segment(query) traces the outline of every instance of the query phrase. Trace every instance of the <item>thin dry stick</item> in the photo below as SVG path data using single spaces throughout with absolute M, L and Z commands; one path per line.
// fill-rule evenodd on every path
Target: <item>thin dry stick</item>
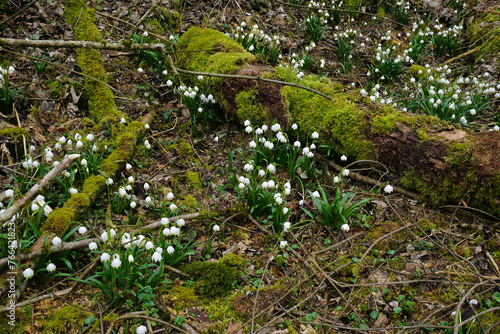
M 28 5 L 21 9 L 17 12 L 11 16 L 0 22 L 0 26 L 1 26 L 8 21 L 16 17 L 37 2 L 38 1 L 34 1 L 28 4 Z
M 72 162 L 81 156 L 78 154 L 73 154 L 64 158 L 62 162 L 45 175 L 43 179 L 30 189 L 24 196 L 19 199 L 0 216 L 0 225 L 4 224 L 7 221 L 11 218 L 29 201 L 45 187 L 51 181 L 63 170 Z
M 138 29 L 138 28 L 151 13 L 152 12 L 157 8 L 162 1 L 163 0 L 157 0 L 146 12 L 135 24 L 133 28 L 127 37 L 128 40 L 130 40 L 134 34 L 135 34 Z

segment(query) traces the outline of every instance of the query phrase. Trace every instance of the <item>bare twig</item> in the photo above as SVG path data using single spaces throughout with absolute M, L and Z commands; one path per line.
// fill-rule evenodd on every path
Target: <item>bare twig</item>
M 163 0 L 157 0 L 146 12 L 135 24 L 131 31 L 127 37 L 128 40 L 130 40 L 134 34 L 135 34 L 139 27 L 144 21 L 159 5 L 162 1 Z

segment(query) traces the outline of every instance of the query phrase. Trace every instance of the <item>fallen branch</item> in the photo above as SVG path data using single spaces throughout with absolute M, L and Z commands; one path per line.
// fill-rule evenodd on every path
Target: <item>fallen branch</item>
M 134 34 L 135 34 L 139 27 L 146 19 L 159 5 L 162 1 L 163 0 L 157 0 L 146 12 L 135 24 L 133 28 L 127 37 L 127 39 L 129 39 L 130 40 Z
M 30 189 L 24 196 L 19 199 L 0 216 L 0 225 L 4 224 L 7 221 L 11 218 L 29 201 L 36 195 L 51 181 L 63 170 L 72 162 L 81 156 L 78 154 L 73 154 L 64 158 L 62 162 L 45 175 L 43 179 Z
M 73 242 L 58 244 L 60 245 L 50 247 L 48 251 L 49 253 L 62 252 L 81 248 L 86 247 L 92 242 L 98 242 L 102 241 L 98 238 L 87 239 Z M 41 251 L 36 251 L 28 254 L 20 254 L 19 260 L 24 261 L 31 260 L 38 257 L 44 253 Z M 132 230 L 130 233 L 135 233 L 146 230 L 151 230 L 157 228 L 161 225 L 161 221 L 158 221 L 143 227 Z M 172 217 L 168 219 L 176 220 L 181 218 L 185 220 L 189 220 L 198 217 L 199 213 L 192 213 L 194 214 L 189 214 Z M 9 258 L 0 259 L 0 267 L 1 267 L 8 262 Z

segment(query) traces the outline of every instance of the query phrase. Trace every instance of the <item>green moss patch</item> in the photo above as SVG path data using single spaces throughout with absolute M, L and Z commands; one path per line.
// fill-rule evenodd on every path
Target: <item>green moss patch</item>
M 476 59 L 488 59 L 497 57 L 500 52 L 500 21 L 499 6 L 493 6 L 487 14 L 475 20 L 468 30 L 468 34 L 471 40 L 471 45 L 479 45 L 479 51 L 475 53 Z
M 41 323 L 41 327 L 43 328 L 43 333 L 51 334 L 68 333 L 78 332 L 83 328 L 85 319 L 92 315 L 90 312 L 84 311 L 72 306 L 66 306 L 58 309 L 49 318 Z
M 124 116 L 117 108 L 114 101 L 114 96 L 109 87 L 95 80 L 85 77 L 85 89 L 88 100 L 90 117 L 96 121 L 106 118 L 111 119 L 115 119 Z M 76 40 L 99 42 L 104 41 L 98 29 L 94 23 L 95 18 L 92 11 L 89 9 L 78 0 L 68 0 L 65 5 L 65 16 L 68 23 L 73 29 Z M 78 50 L 78 63 L 81 68 L 83 73 L 104 83 L 107 83 L 107 77 L 106 72 L 103 66 L 103 61 L 99 52 L 89 48 L 83 48 Z

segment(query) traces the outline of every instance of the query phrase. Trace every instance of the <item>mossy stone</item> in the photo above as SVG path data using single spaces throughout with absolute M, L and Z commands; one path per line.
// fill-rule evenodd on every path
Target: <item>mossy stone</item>
M 196 278 L 200 279 L 198 286 L 202 295 L 209 297 L 219 297 L 227 295 L 233 288 L 235 282 L 239 281 L 241 275 L 239 271 L 223 263 L 217 262 L 203 262 L 196 262 L 186 265 L 181 268 L 182 271 Z
M 235 100 L 238 109 L 237 114 L 239 120 L 242 124 L 246 120 L 250 120 L 252 124 L 267 124 L 273 121 L 267 118 L 268 112 L 266 107 L 260 103 L 258 91 L 253 89 L 248 89 L 250 90 L 238 92 L 236 95 Z
M 182 206 L 186 206 L 188 208 L 195 209 L 198 204 L 197 200 L 196 199 L 193 195 L 189 194 L 180 202 L 181 207 Z
M 72 306 L 66 306 L 57 309 L 47 320 L 41 322 L 41 326 L 43 329 L 43 333 L 51 334 L 68 333 L 75 332 L 82 329 L 85 319 L 92 315 L 90 312 L 84 311 Z
M 185 178 L 186 182 L 190 189 L 194 190 L 198 190 L 201 189 L 202 185 L 199 174 L 197 172 L 193 171 L 189 171 L 185 173 Z

